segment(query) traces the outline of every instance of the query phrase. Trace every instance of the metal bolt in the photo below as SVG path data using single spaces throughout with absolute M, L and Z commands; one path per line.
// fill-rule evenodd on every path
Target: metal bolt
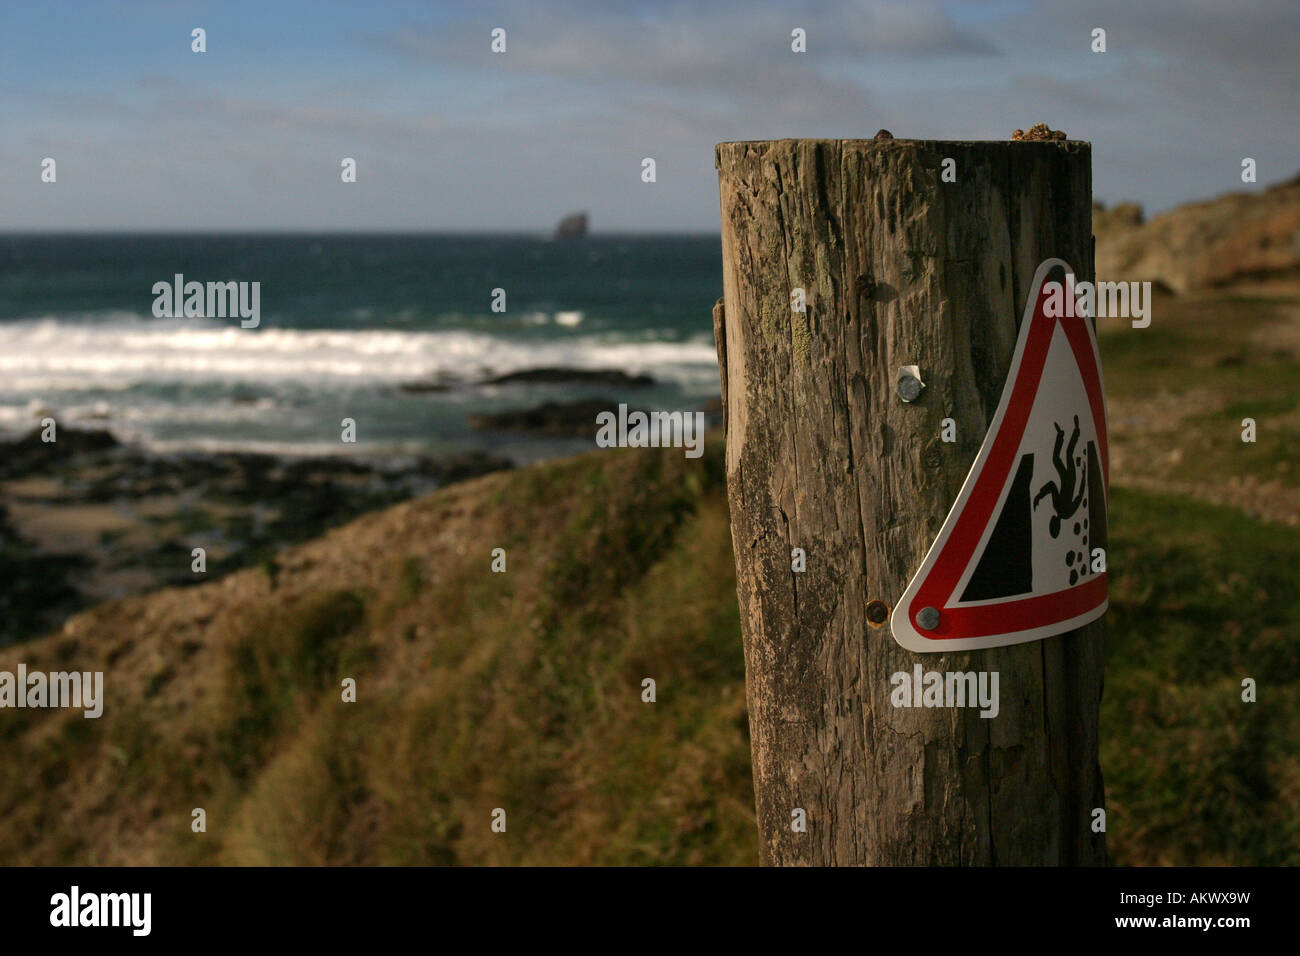
M 916 621 L 919 627 L 924 630 L 933 631 L 938 625 L 940 617 L 939 611 L 933 607 L 928 607 L 921 608 L 916 617 Z
M 900 367 L 898 374 L 897 391 L 902 401 L 906 403 L 912 403 L 919 397 L 925 386 L 920 377 L 919 367 L 914 365 Z

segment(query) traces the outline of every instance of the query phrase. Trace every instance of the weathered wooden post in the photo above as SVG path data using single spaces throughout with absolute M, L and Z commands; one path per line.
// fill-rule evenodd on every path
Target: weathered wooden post
M 1104 833 L 1094 832 L 1094 810 L 1104 806 L 1097 735 L 1103 664 L 1104 619 L 1060 637 L 986 650 L 915 655 L 894 641 L 884 604 L 892 608 L 925 555 L 972 465 L 1002 392 L 1030 282 L 1042 260 L 1060 256 L 1085 280 L 1093 280 L 1090 145 L 1082 142 L 952 142 L 879 139 L 741 142 L 718 145 L 725 298 L 714 308 L 726 423 L 726 464 L 743 633 L 762 861 L 769 864 L 1059 865 L 1105 863 Z M 1001 710 L 990 720 L 973 708 L 891 707 L 891 676 L 920 664 L 928 671 L 998 671 Z M 900 398 L 897 372 L 918 365 L 926 388 L 914 402 Z M 795 548 L 806 551 L 806 571 L 792 570 Z M 956 442 L 943 441 L 944 419 L 952 419 Z

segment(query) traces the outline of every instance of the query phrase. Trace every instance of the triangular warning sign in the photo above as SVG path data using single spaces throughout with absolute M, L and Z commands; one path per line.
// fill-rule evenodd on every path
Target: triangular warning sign
M 919 652 L 978 649 L 1032 641 L 1070 631 L 1096 619 L 1106 611 L 1108 579 L 1105 568 L 1108 462 L 1106 415 L 1095 329 L 1073 300 L 1073 270 L 1060 259 L 1048 259 L 1036 270 L 1001 399 L 971 470 L 936 539 L 891 615 L 893 637 L 904 647 Z

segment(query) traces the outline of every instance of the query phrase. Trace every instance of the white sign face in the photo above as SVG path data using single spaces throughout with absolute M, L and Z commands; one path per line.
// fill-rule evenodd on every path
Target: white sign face
M 891 615 L 893 637 L 906 648 L 921 652 L 980 649 L 1041 639 L 1079 628 L 1106 612 L 1108 579 L 1105 567 L 1108 460 L 1106 417 L 1095 334 L 1091 321 L 1073 308 L 1072 290 L 1061 288 L 1073 271 L 1060 259 L 1048 259 L 1035 272 L 1003 394 L 984 441 L 958 497 L 936 539 Z

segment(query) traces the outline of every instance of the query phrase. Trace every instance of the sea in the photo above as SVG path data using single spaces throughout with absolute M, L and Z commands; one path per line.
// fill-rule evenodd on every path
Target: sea
M 721 245 L 717 235 L 594 237 L 562 240 L 522 235 L 0 235 L 0 437 L 20 436 L 49 415 L 62 426 L 108 428 L 121 440 L 159 452 L 239 450 L 289 455 L 359 454 L 377 457 L 487 449 L 525 462 L 594 446 L 593 439 L 554 439 L 478 431 L 469 425 L 468 416 L 587 398 L 604 398 L 649 408 L 694 411 L 719 394 L 711 306 L 721 293 Z M 242 329 L 239 318 L 155 318 L 153 286 L 180 274 L 189 282 L 260 282 L 260 324 Z M 572 383 L 485 385 L 485 380 L 511 372 L 546 367 L 609 369 L 653 377 L 654 385 L 634 389 Z M 341 442 L 344 418 L 356 421 L 356 444 Z M 505 311 L 492 311 L 496 289 L 504 290 Z M 433 382 L 442 390 L 410 390 Z

